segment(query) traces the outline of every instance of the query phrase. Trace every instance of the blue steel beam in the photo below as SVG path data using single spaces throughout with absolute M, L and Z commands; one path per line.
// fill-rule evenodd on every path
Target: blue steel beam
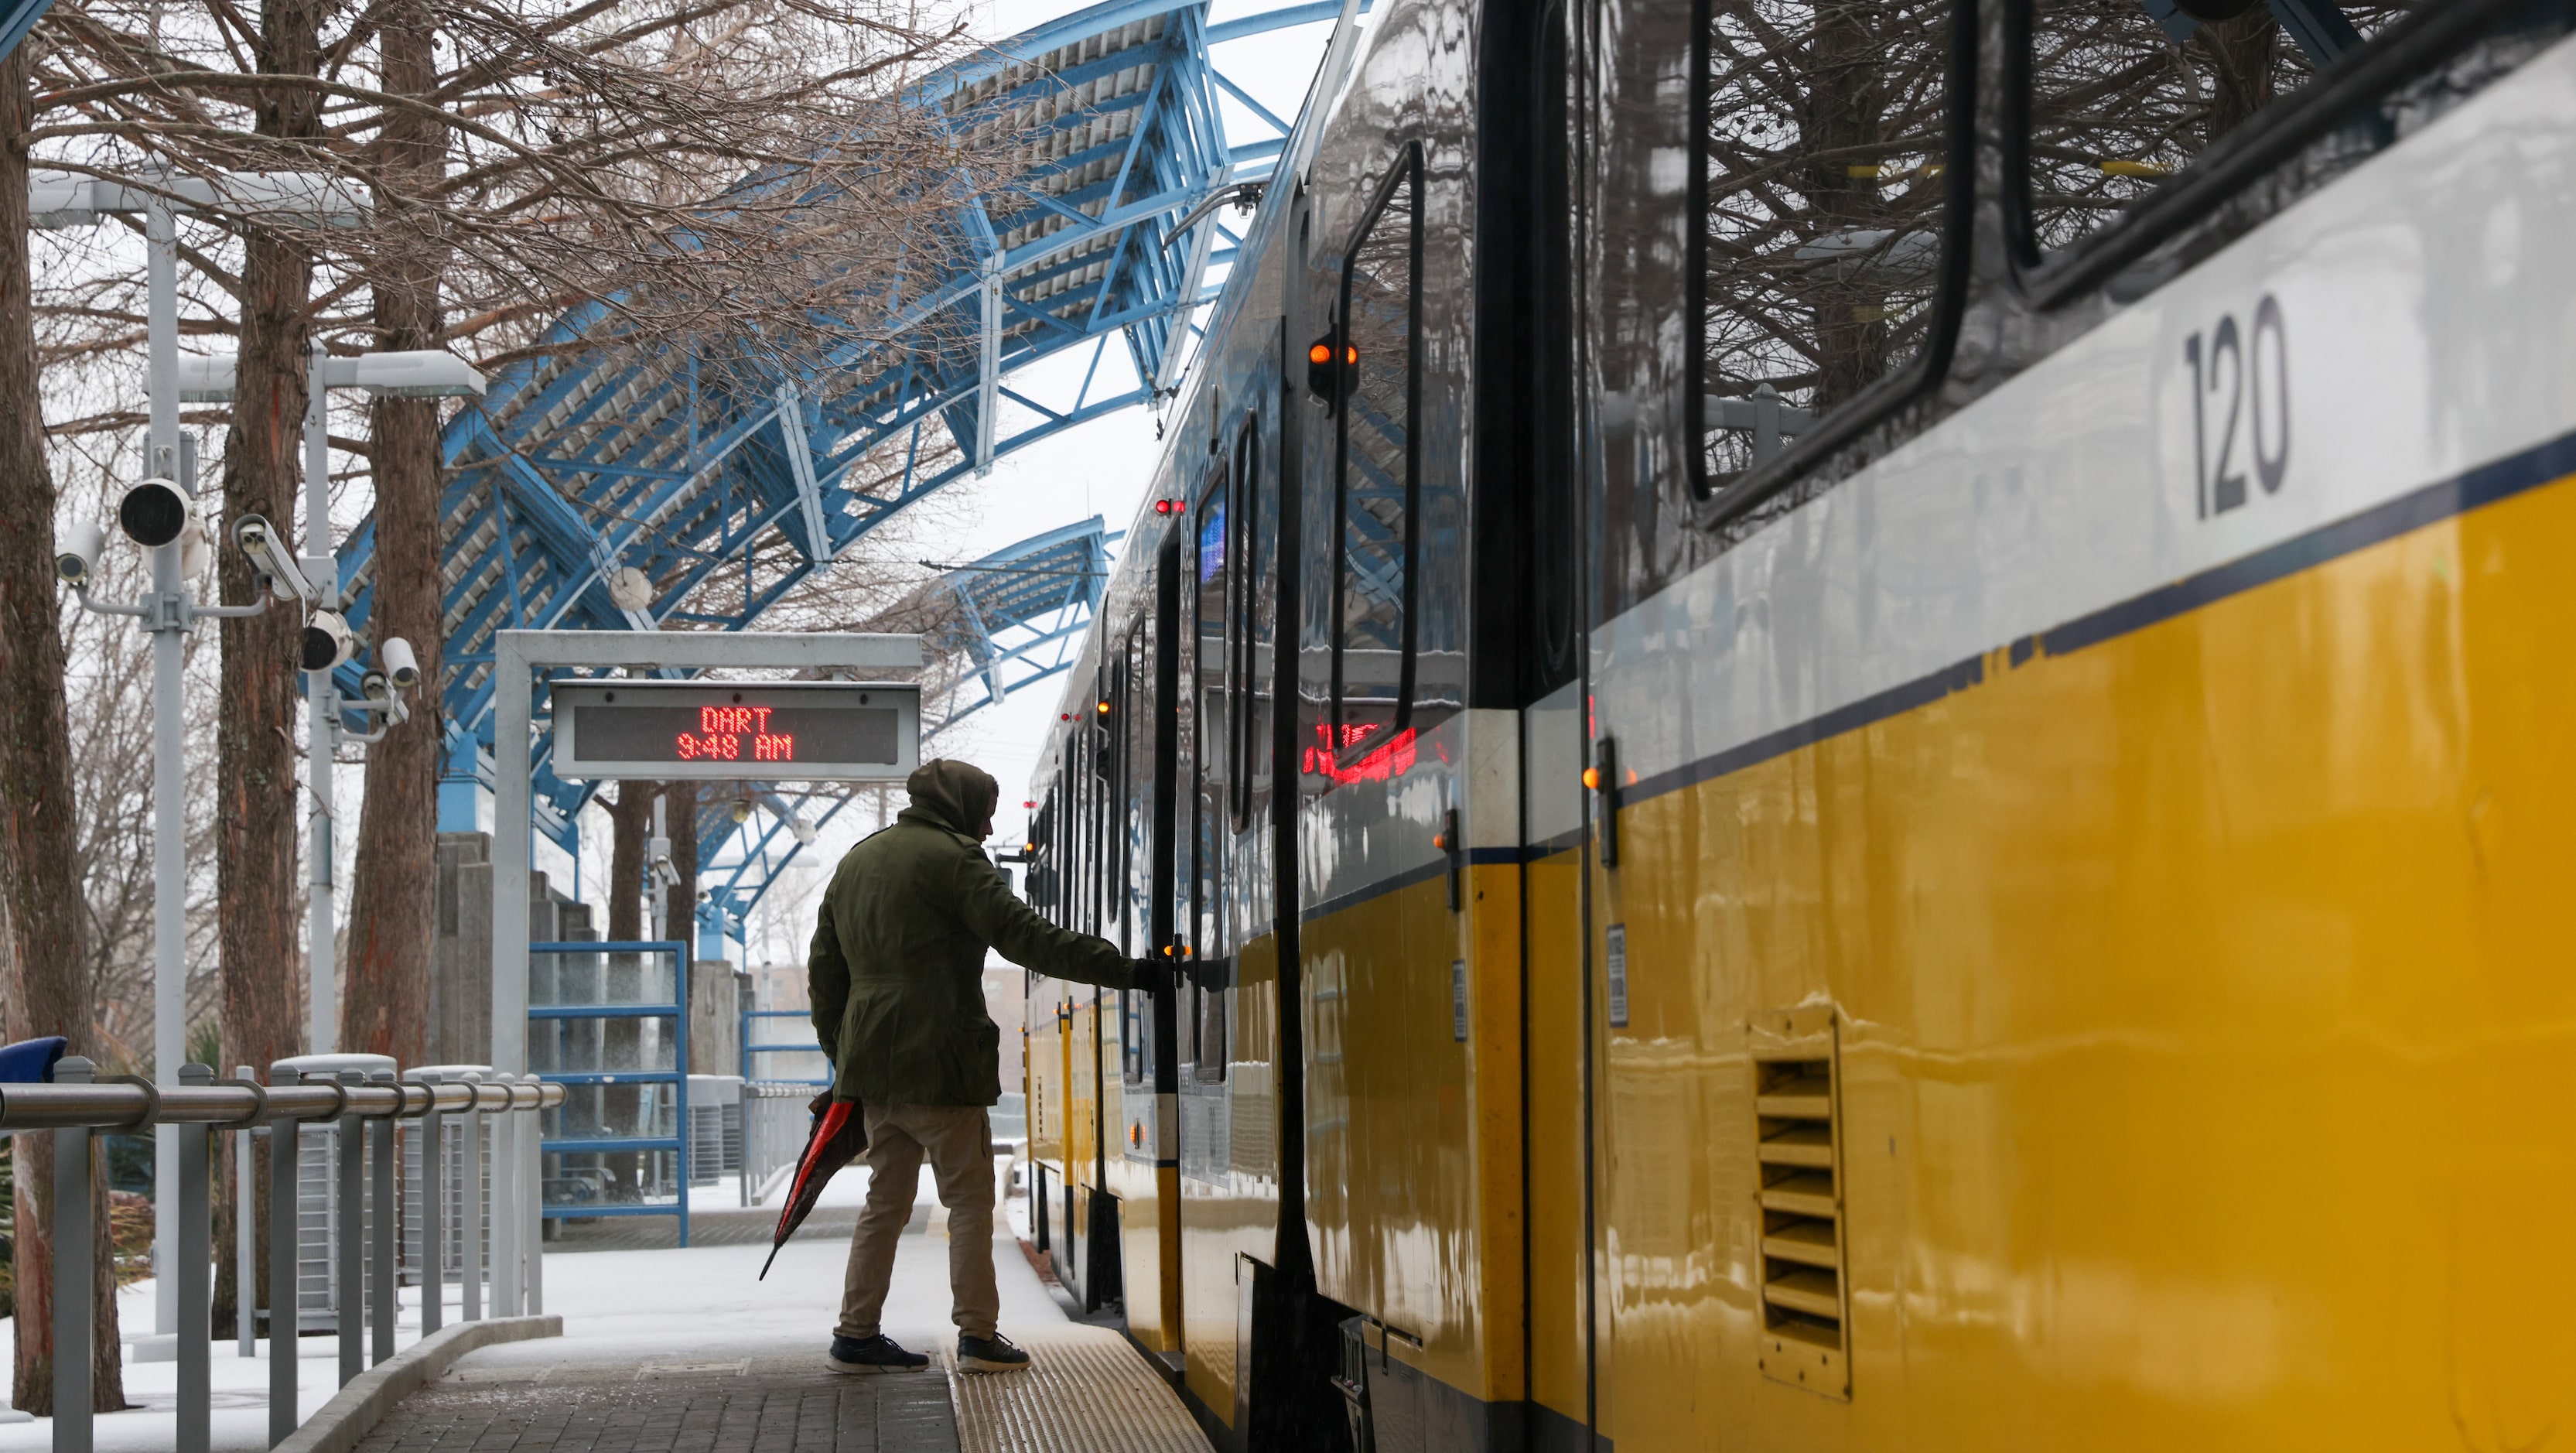
M 453 419 L 444 435 L 448 673 L 438 704 L 444 735 L 478 760 L 445 768 L 447 781 L 489 772 L 492 632 L 521 625 L 648 630 L 668 621 L 750 628 L 809 572 L 925 496 L 968 474 L 985 396 L 973 345 L 980 332 L 981 257 L 1002 259 L 1001 368 L 1004 376 L 1068 349 L 1122 339 L 1142 386 L 1095 399 L 1091 373 L 1069 404 L 1045 405 L 1024 389 L 996 390 L 998 457 L 1119 408 L 1145 401 L 1216 288 L 1194 285 L 1171 225 L 1224 184 L 1259 177 L 1280 153 L 1288 126 L 1222 72 L 1209 47 L 1336 17 L 1339 4 L 1300 2 L 1210 26 L 1206 0 L 1111 0 L 1037 27 L 926 81 L 911 96 L 970 140 L 1020 148 L 1016 172 L 989 194 L 959 197 L 951 236 L 929 250 L 961 259 L 956 271 L 884 299 L 885 316 L 855 327 L 822 376 L 770 376 L 736 358 L 581 348 L 611 317 L 600 302 L 569 309 L 546 332 L 556 351 L 500 369 L 487 400 Z M 1079 627 L 1037 631 L 974 595 L 989 630 L 1028 638 L 994 647 L 1002 666 L 975 678 L 1007 692 Z M 564 842 L 590 788 L 553 780 L 539 741 L 539 798 Z M 372 528 L 363 527 L 342 560 L 354 618 L 364 626 L 372 597 Z M 921 424 L 936 417 L 967 460 L 917 469 Z M 651 603 L 628 612 L 609 599 L 610 577 L 631 566 L 651 582 Z M 752 548 L 782 535 L 795 547 L 783 576 L 749 577 Z M 862 485 L 880 449 L 906 450 L 900 477 Z M 1047 137 L 1090 126 L 1080 162 L 1056 155 Z M 740 601 L 706 599 L 731 571 L 746 571 Z M 746 178 L 744 190 L 793 186 L 789 171 Z M 1258 133 L 1229 139 L 1225 103 Z M 1116 154 L 1116 176 L 1074 185 Z

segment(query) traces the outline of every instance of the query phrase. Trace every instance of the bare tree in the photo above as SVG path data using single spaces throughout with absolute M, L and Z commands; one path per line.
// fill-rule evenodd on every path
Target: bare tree
M 94 1006 L 90 995 L 64 688 L 65 660 L 52 567 L 55 497 L 46 451 L 34 344 L 25 138 L 30 129 L 28 60 L 23 49 L 0 63 L 0 618 L 0 874 L 8 883 L 7 917 L 18 980 L 8 1027 L 13 1038 L 61 1033 L 82 1053 L 95 1050 Z M 16 1353 L 12 1405 L 39 1415 L 51 1414 L 53 1351 L 51 1337 L 52 1149 L 49 1136 L 21 1137 L 26 1153 L 15 1168 Z M 94 1287 L 94 1406 L 103 1412 L 124 1407 L 112 1257 L 99 1256 Z M 93 1244 L 108 1245 L 107 1199 L 93 1183 Z
M 342 1045 L 417 1064 L 424 1048 L 435 886 L 436 785 L 441 751 L 437 702 L 424 695 L 416 727 L 388 732 L 367 755 L 364 806 L 350 913 L 348 983 L 339 1038 Z M 385 398 L 374 403 L 375 565 L 370 631 L 378 642 L 396 636 L 412 644 L 424 682 L 439 685 L 444 631 L 438 407 L 433 399 Z M 384 89 L 416 104 L 388 110 L 378 136 L 375 199 L 379 215 L 399 211 L 403 198 L 434 190 L 444 178 L 447 135 L 429 101 L 438 79 L 428 8 L 416 0 L 403 0 L 384 9 L 379 28 Z M 389 350 L 435 347 L 441 334 L 440 273 L 447 259 L 434 227 L 380 257 L 374 289 L 379 340 Z
M 269 7 L 253 25 L 221 2 L 194 33 L 164 32 L 155 13 L 103 0 L 63 14 L 48 98 L 61 114 L 46 136 L 76 170 L 148 179 L 151 168 L 333 171 L 365 182 L 376 201 L 372 225 L 318 236 L 247 218 L 238 275 L 218 255 L 194 258 L 239 296 L 242 360 L 225 470 L 231 504 L 284 522 L 305 337 L 317 328 L 337 348 L 462 346 L 487 367 L 578 351 L 618 367 L 686 374 L 701 396 L 722 396 L 800 376 L 826 401 L 839 380 L 871 378 L 831 362 L 879 342 L 888 302 L 954 265 L 953 205 L 992 170 L 947 117 L 910 101 L 908 82 L 963 49 L 956 26 L 924 28 L 884 0 L 722 0 L 655 13 L 503 0 L 386 0 L 349 13 L 337 34 L 319 8 Z M 418 1042 L 438 731 L 433 719 L 397 731 L 370 753 L 351 916 L 343 1039 L 404 1054 Z M 374 475 L 376 547 L 371 635 L 401 634 L 424 654 L 424 706 L 437 702 L 440 611 L 436 413 L 427 403 L 380 403 L 367 459 Z M 226 643 L 227 783 L 258 782 L 292 770 L 283 620 L 234 628 Z M 273 865 L 292 862 L 292 812 L 273 794 L 268 814 L 234 818 L 226 855 L 253 910 L 227 929 L 227 963 L 247 961 L 253 938 L 274 938 L 269 964 L 292 963 L 292 915 L 258 911 Z M 577 424 L 521 446 L 565 454 L 598 442 Z M 635 425 L 612 412 L 587 424 L 592 435 Z M 264 997 L 291 1007 L 291 983 Z M 347 309 L 372 294 L 371 319 Z
M 651 802 L 658 793 L 653 783 L 624 781 L 617 784 L 617 796 L 605 805 L 612 824 L 612 856 L 606 884 L 607 904 L 606 936 L 610 941 L 638 942 L 646 937 L 642 914 L 642 886 L 647 868 L 647 848 L 651 824 Z

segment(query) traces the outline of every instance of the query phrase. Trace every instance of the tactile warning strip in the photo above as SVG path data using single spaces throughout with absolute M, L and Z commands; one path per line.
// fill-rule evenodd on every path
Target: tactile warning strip
M 951 1382 L 962 1453 L 1210 1453 L 1210 1445 L 1169 1385 L 1122 1336 L 1101 1327 L 1066 1326 L 1010 1333 L 1032 1356 L 1029 1370 L 996 1374 L 958 1373 Z M 953 1367 L 953 1346 L 943 1358 Z

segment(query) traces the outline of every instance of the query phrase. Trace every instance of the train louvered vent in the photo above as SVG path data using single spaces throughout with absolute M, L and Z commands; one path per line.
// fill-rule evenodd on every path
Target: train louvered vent
M 1838 1150 L 1835 1066 L 1828 1038 L 1822 1057 L 1756 1057 L 1762 1330 L 1760 1365 L 1766 1376 L 1831 1396 L 1849 1395 L 1844 1226 Z

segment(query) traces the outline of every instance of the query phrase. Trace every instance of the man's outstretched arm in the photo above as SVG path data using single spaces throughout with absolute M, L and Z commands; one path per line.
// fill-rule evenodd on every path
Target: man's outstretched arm
M 1048 976 L 1115 989 L 1136 988 L 1136 964 L 1106 939 L 1069 930 L 1050 923 L 1011 892 L 1006 877 L 979 853 L 960 855 L 951 889 L 959 920 L 1010 962 Z

